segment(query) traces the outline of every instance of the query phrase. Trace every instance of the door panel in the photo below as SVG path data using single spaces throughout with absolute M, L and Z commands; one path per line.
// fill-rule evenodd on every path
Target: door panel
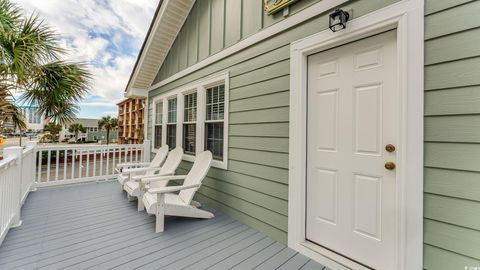
M 385 150 L 385 144 L 395 144 L 398 150 L 399 110 L 399 97 L 397 81 L 396 31 L 391 31 L 308 56 L 307 163 L 306 238 L 311 241 L 368 266 L 378 269 L 395 269 L 396 257 L 396 175 L 395 170 L 386 170 L 385 162 L 396 162 L 397 152 L 390 153 Z

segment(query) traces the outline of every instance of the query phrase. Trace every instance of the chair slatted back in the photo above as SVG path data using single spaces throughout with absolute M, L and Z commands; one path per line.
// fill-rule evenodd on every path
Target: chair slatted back
M 205 151 L 197 155 L 194 163 L 191 169 L 187 175 L 184 181 L 183 185 L 188 185 L 201 184 L 203 180 L 206 176 L 210 168 L 213 158 L 211 151 Z M 190 204 L 194 196 L 197 189 L 189 189 L 180 191 L 179 196 L 186 204 Z
M 168 147 L 166 144 L 158 149 L 156 154 L 154 158 L 152 160 L 149 166 L 148 165 L 149 168 L 160 167 L 167 157 L 169 148 Z M 154 175 L 155 172 L 153 171 L 149 171 L 145 173 L 146 176 L 150 176 Z M 149 161 L 144 161 L 147 162 Z
M 174 175 L 175 171 L 179 165 L 183 157 L 183 149 L 180 147 L 178 147 L 169 152 L 168 156 L 164 163 L 159 172 L 160 175 Z M 150 187 L 152 188 L 156 188 L 165 187 L 168 183 L 168 181 L 156 181 L 158 182 L 154 182 L 150 183 Z

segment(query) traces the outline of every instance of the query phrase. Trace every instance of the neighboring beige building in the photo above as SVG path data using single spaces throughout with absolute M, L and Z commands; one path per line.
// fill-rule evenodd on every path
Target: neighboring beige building
M 121 144 L 135 144 L 143 142 L 144 122 L 144 117 L 145 99 L 135 98 L 129 98 L 117 104 L 118 106 L 118 142 Z

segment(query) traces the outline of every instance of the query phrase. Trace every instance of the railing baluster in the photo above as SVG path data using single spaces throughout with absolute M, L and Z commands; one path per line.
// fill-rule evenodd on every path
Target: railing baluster
M 80 150 L 79 153 L 80 153 L 79 156 L 79 174 L 78 178 L 82 178 L 82 168 L 83 154 L 83 150 Z
M 106 170 L 105 175 L 108 175 L 109 171 L 110 152 L 110 148 L 108 146 L 106 149 L 107 155 L 106 166 Z
M 76 150 L 74 149 L 72 149 L 71 157 L 72 161 L 72 166 L 71 179 L 74 179 L 75 177 L 74 172 L 75 174 L 75 156 Z
M 97 151 L 95 148 L 94 152 L 94 156 L 93 167 L 93 175 L 91 176 L 95 177 L 96 175 L 96 171 L 97 155 Z
M 86 178 L 90 177 L 89 176 L 89 172 L 90 158 L 90 150 L 87 150 L 87 154 L 86 165 Z
M 38 170 L 37 177 L 36 181 L 39 182 L 41 182 L 42 164 L 42 152 L 40 149 L 38 152 Z
M 116 151 L 117 153 L 116 149 L 118 148 L 113 148 L 112 168 L 112 173 L 113 175 L 116 164 Z M 119 156 L 120 155 L 120 151 L 117 152 L 119 152 Z M 120 158 L 120 156 L 118 157 Z
M 64 151 L 64 169 L 63 180 L 66 180 L 67 178 L 67 171 L 68 155 L 68 151 L 66 148 Z
M 59 156 L 60 152 L 58 149 L 56 152 L 56 165 L 55 180 L 58 181 L 59 171 Z
M 50 171 L 51 159 L 50 161 L 51 157 L 51 150 L 47 150 L 47 174 L 46 181 L 49 182 L 50 180 Z
M 100 151 L 100 174 L 98 175 L 102 176 L 103 174 L 103 159 L 104 151 L 102 148 Z

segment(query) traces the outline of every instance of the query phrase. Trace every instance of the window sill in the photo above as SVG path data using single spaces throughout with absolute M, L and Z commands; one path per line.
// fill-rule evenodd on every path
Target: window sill
M 225 170 L 227 170 L 228 166 L 226 161 L 213 160 L 211 164 L 211 166 L 217 168 Z M 186 154 L 183 155 L 183 160 L 185 161 L 194 162 L 195 160 L 195 156 Z

